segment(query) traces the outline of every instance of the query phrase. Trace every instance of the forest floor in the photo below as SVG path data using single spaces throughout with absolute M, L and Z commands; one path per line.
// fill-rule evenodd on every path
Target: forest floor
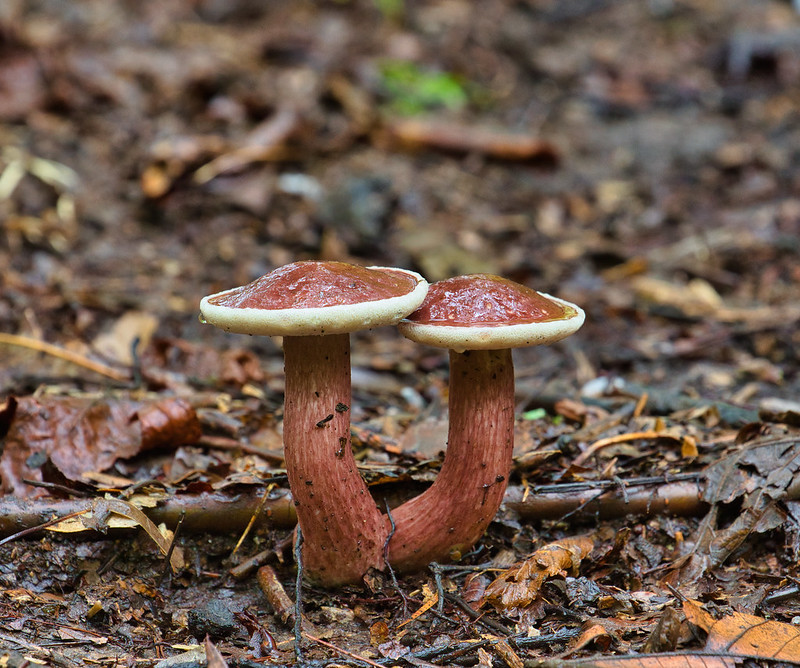
M 0 9 L 0 581 L 0 666 L 246 666 L 283 664 L 308 663 L 351 665 L 566 665 L 586 657 L 609 664 L 631 655 L 660 666 L 674 653 L 719 665 L 800 663 L 800 485 L 800 179 L 800 17 L 789 2 L 742 0 L 492 0 L 276 2 L 213 0 L 139 2 L 4 0 Z M 517 414 L 514 468 L 505 504 L 478 546 L 455 564 L 397 578 L 374 572 L 360 585 L 331 590 L 302 586 L 303 625 L 293 625 L 296 571 L 290 543 L 294 519 L 281 457 L 282 357 L 277 341 L 228 334 L 198 321 L 200 297 L 250 281 L 275 267 L 304 258 L 412 268 L 433 281 L 464 273 L 493 272 L 582 305 L 588 317 L 580 332 L 554 346 L 515 350 Z M 387 328 L 353 335 L 353 445 L 376 498 L 405 498 L 434 479 L 446 442 L 447 353 L 412 343 Z

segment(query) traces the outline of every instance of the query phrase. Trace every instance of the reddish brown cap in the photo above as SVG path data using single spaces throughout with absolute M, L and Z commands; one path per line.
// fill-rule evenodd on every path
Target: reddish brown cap
M 500 277 L 488 274 L 475 274 L 447 279 L 430 285 L 427 295 L 420 308 L 400 323 L 399 328 L 405 336 L 417 342 L 458 351 L 500 349 L 530 346 L 555 342 L 575 332 L 583 323 L 585 314 L 578 306 Z
M 401 269 L 377 267 L 366 268 L 341 262 L 325 262 L 308 261 L 293 263 L 277 269 L 246 285 L 204 297 L 199 305 L 204 321 L 229 331 L 240 333 L 283 336 L 336 334 L 396 323 L 420 305 L 426 293 L 428 284 L 419 274 Z

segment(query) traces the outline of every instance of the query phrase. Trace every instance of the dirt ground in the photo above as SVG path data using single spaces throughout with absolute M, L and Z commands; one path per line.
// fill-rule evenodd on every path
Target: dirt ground
M 745 0 L 499 0 L 260 2 L 249 0 L 78 1 L 4 0 L 0 7 L 0 393 L 0 621 L 0 666 L 399 665 L 561 666 L 588 656 L 605 663 L 629 654 L 712 653 L 726 665 L 800 662 L 795 629 L 800 617 L 800 488 L 795 484 L 800 450 L 800 16 L 789 2 Z M 498 274 L 582 305 L 588 317 L 579 333 L 551 347 L 515 350 L 518 419 L 513 477 L 502 510 L 479 545 L 453 565 L 398 578 L 373 572 L 361 587 L 302 588 L 304 626 L 292 627 L 296 586 L 290 534 L 295 523 L 281 460 L 282 354 L 275 340 L 228 334 L 198 321 L 199 299 L 301 258 L 412 268 L 432 281 L 477 271 Z M 406 498 L 434 479 L 446 442 L 447 355 L 382 329 L 353 336 L 353 444 L 375 496 Z M 55 532 L 34 527 L 93 503 L 94 531 Z M 170 570 L 161 523 L 177 529 Z M 740 645 L 744 630 L 757 628 L 762 642 Z M 738 635 L 721 624 L 736 619 Z

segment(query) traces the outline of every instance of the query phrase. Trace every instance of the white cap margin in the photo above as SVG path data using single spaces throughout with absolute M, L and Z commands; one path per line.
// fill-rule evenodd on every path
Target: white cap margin
M 524 347 L 553 343 L 570 335 L 581 327 L 585 318 L 585 313 L 581 308 L 569 302 L 544 293 L 538 293 L 552 301 L 575 310 L 575 314 L 569 318 L 507 325 L 503 324 L 474 326 L 460 326 L 436 324 L 425 324 L 406 319 L 400 322 L 398 326 L 404 336 L 419 343 L 461 352 L 468 350 L 495 350 Z
M 416 280 L 416 285 L 412 291 L 399 296 L 353 304 L 306 308 L 261 309 L 228 307 L 213 304 L 208 300 L 231 291 L 227 290 L 204 297 L 200 303 L 201 318 L 206 322 L 230 332 L 256 335 L 279 336 L 304 336 L 348 333 L 385 325 L 393 325 L 418 308 L 427 294 L 428 283 L 419 273 L 403 269 L 382 267 L 368 267 L 368 269 L 405 273 Z

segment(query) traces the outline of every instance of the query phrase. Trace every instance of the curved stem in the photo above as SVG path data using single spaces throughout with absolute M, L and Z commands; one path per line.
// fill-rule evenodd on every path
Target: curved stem
M 392 512 L 397 528 L 389 544 L 389 560 L 393 567 L 404 572 L 423 568 L 432 561 L 448 561 L 467 551 L 480 538 L 501 504 L 511 468 L 514 432 L 514 385 L 513 364 L 510 350 L 450 352 L 449 433 L 446 455 L 442 468 L 432 486 L 421 495 L 403 504 Z
M 350 442 L 350 409 L 351 395 L 349 334 L 322 336 L 285 337 L 284 342 L 286 380 L 284 424 L 285 463 L 303 539 L 303 566 L 309 579 L 326 586 L 357 582 L 370 567 L 383 568 L 383 548 L 388 532 L 387 520 L 379 511 L 357 469 Z

